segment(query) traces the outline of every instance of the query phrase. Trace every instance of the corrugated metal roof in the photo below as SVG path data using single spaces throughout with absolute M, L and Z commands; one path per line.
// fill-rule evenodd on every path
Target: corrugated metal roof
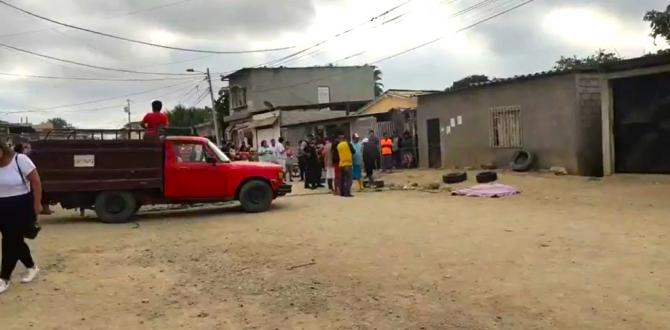
M 383 100 L 392 97 L 397 98 L 410 99 L 415 98 L 421 95 L 431 94 L 433 93 L 437 93 L 440 91 L 418 90 L 406 90 L 394 89 L 390 89 L 385 92 L 381 96 L 367 104 L 356 113 L 356 115 L 360 115 L 373 114 L 368 110 Z M 384 113 L 393 110 L 393 108 L 390 108 L 385 111 L 378 111 L 375 113 Z
M 369 68 L 374 68 L 374 66 L 368 65 L 361 65 L 357 66 L 322 66 L 300 67 L 269 67 L 243 68 L 227 75 L 221 78 L 227 78 L 236 76 L 245 72 L 256 71 L 268 71 L 291 70 L 302 70 L 325 69 L 346 69 Z
M 282 126 L 291 126 L 301 124 L 311 123 L 320 121 L 337 119 L 342 118 L 347 118 L 346 112 L 339 111 L 315 110 L 295 110 L 291 111 L 282 111 L 281 118 L 282 118 L 281 123 Z
M 258 120 L 254 120 L 251 125 L 251 127 L 256 128 L 260 128 L 264 127 L 273 126 L 277 122 L 278 118 L 277 116 L 273 116 L 268 118 Z
M 449 88 L 442 92 L 432 94 L 434 95 L 440 95 L 458 92 L 478 88 L 501 85 L 503 84 L 537 79 L 541 79 L 556 76 L 569 74 L 588 73 L 606 73 L 630 70 L 666 65 L 670 65 L 670 54 L 659 54 L 657 55 L 651 55 L 593 66 L 586 66 L 574 69 L 566 70 L 552 70 L 533 73 L 529 74 L 519 75 L 507 78 L 494 78 L 486 82 L 474 83 L 466 87 L 456 88 Z

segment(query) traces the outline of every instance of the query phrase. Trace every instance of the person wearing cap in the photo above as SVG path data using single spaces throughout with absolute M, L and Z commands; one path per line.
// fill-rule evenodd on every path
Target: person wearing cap
M 352 140 L 352 145 L 354 150 L 352 172 L 352 177 L 353 181 L 357 182 L 359 192 L 363 190 L 362 175 L 362 170 L 363 158 L 362 149 L 363 147 L 361 142 L 358 133 L 354 133 Z

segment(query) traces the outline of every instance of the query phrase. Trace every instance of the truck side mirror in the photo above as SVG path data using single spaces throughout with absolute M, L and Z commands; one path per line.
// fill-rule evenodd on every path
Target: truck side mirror
M 215 165 L 217 162 L 216 158 L 212 157 L 206 157 L 206 162 L 210 164 Z

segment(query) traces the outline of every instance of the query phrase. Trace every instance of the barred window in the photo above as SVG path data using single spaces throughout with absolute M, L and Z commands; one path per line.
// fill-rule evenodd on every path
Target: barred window
M 490 139 L 490 144 L 492 148 L 518 148 L 522 147 L 522 133 L 520 115 L 521 110 L 520 106 L 503 106 L 501 107 L 494 107 L 490 109 L 491 116 Z

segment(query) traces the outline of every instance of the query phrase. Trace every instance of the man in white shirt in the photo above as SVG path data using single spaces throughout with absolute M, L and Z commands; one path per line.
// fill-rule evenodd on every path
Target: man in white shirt
M 280 137 L 274 148 L 274 156 L 276 163 L 280 165 L 284 168 L 286 168 L 286 150 L 284 144 L 283 145 L 284 139 Z
M 278 164 L 277 159 L 277 144 L 275 139 L 271 139 L 270 141 L 270 145 L 268 148 L 268 149 L 270 152 L 270 162 L 273 163 Z

